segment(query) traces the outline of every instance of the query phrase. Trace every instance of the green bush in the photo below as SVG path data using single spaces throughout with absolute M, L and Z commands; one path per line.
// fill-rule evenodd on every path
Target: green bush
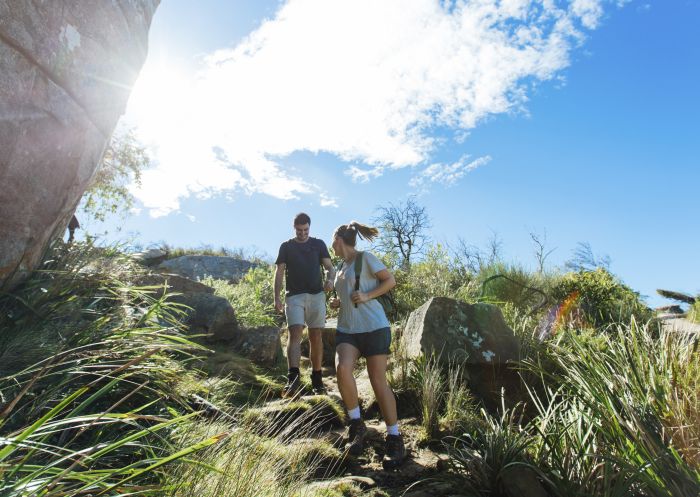
M 432 297 L 440 296 L 456 298 L 465 293 L 465 289 L 470 280 L 467 274 L 463 272 L 450 256 L 445 248 L 439 244 L 429 248 L 424 259 L 411 265 L 409 271 L 399 268 L 393 269 L 397 284 L 394 292 L 400 315 L 407 315 Z M 385 261 L 391 263 L 390 257 Z
M 549 302 L 548 297 L 550 290 L 555 284 L 558 274 L 534 273 L 527 270 L 522 266 L 517 264 L 508 264 L 501 262 L 496 262 L 482 267 L 479 273 L 475 275 L 473 289 L 475 293 L 471 294 L 471 299 L 500 304 L 510 304 L 521 310 L 530 310 L 540 308 Z
M 228 299 L 236 313 L 237 318 L 240 324 L 245 327 L 270 326 L 279 325 L 281 317 L 276 311 L 274 307 L 273 286 L 274 266 L 268 265 L 261 265 L 250 270 L 236 285 L 223 280 L 216 280 L 210 277 L 204 279 L 203 283 L 214 288 L 215 294 Z
M 559 302 L 567 301 L 580 312 L 583 319 L 588 326 L 601 328 L 612 323 L 627 323 L 633 317 L 639 322 L 645 322 L 652 318 L 652 311 L 641 301 L 639 293 L 634 291 L 605 269 L 599 268 L 592 271 L 584 270 L 563 275 L 552 291 L 553 298 Z

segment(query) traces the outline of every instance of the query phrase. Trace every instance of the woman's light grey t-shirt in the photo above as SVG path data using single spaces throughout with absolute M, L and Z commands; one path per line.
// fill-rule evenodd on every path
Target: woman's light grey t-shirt
M 360 333 L 373 331 L 390 326 L 381 304 L 375 299 L 359 304 L 356 309 L 352 302 L 351 295 L 355 287 L 355 266 L 354 261 L 349 264 L 345 262 L 337 273 L 335 281 L 335 288 L 341 303 L 338 320 L 337 331 L 345 333 Z M 362 252 L 359 256 L 364 256 L 360 281 L 360 292 L 368 292 L 375 289 L 380 283 L 374 274 L 387 268 L 376 256 L 369 252 Z

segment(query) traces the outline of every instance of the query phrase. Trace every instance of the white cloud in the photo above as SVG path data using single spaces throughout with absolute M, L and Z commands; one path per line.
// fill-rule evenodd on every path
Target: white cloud
M 503 0 L 499 3 L 485 0 L 442 2 L 435 0 L 288 0 L 271 20 L 265 22 L 237 47 L 210 55 L 196 81 L 165 75 L 162 69 L 135 90 L 131 112 L 138 115 L 150 143 L 155 144 L 159 166 L 143 175 L 143 186 L 136 195 L 157 216 L 179 209 L 179 200 L 190 195 L 205 196 L 235 192 L 262 193 L 285 199 L 312 194 L 324 201 L 319 187 L 289 174 L 282 165 L 284 157 L 296 151 L 327 152 L 354 164 L 345 171 L 356 181 L 367 181 L 393 169 L 424 164 L 445 141 L 436 139 L 433 130 L 438 126 L 453 130 L 457 140 L 487 116 L 524 108 L 531 83 L 556 77 L 569 63 L 569 52 L 582 40 L 584 28 L 596 28 L 603 13 L 603 0 Z M 452 176 L 443 172 L 445 178 L 461 178 L 465 169 L 457 168 Z
M 410 186 L 418 188 L 423 187 L 430 183 L 436 183 L 448 187 L 455 184 L 467 173 L 491 161 L 491 156 L 485 156 L 469 161 L 469 156 L 465 155 L 455 162 L 451 164 L 437 163 L 432 164 L 423 169 L 420 173 L 412 178 L 409 182 Z
M 337 198 L 329 196 L 325 193 L 321 193 L 320 196 L 320 205 L 323 207 L 332 207 L 336 208 L 339 207 L 337 202 Z

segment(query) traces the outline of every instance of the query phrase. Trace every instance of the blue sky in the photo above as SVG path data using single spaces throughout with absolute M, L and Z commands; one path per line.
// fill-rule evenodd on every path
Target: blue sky
M 352 220 L 369 221 L 376 207 L 416 194 L 431 216 L 433 240 L 452 245 L 460 238 L 483 247 L 495 231 L 502 240 L 505 258 L 534 267 L 529 231 L 546 232 L 553 253 L 549 264 L 562 265 L 579 242 L 589 242 L 595 252 L 610 255 L 612 271 L 658 306 L 665 302 L 653 292 L 658 287 L 700 293 L 700 243 L 698 193 L 700 185 L 700 29 L 700 2 L 687 0 L 621 2 L 589 0 L 556 3 L 552 12 L 526 0 L 473 7 L 420 0 L 406 2 L 208 1 L 163 0 L 151 28 L 149 57 L 122 123 L 136 127 L 154 155 L 153 173 L 138 192 L 139 212 L 90 229 L 108 231 L 107 240 L 131 240 L 147 246 L 163 240 L 172 245 L 247 247 L 274 254 L 280 242 L 292 235 L 291 218 L 303 209 L 312 216 L 312 234 L 327 240 L 334 226 Z

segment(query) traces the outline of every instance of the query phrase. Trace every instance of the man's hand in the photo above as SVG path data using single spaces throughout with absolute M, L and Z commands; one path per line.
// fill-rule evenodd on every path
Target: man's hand
M 324 284 L 324 291 L 329 292 L 333 291 L 334 287 L 334 285 L 332 281 L 328 279 L 327 279 Z
M 284 310 L 284 305 L 278 297 L 277 298 L 276 296 L 274 305 L 277 312 L 282 313 Z
M 339 308 L 341 304 L 339 298 L 335 297 L 336 298 L 331 298 L 329 301 L 329 306 L 334 309 L 335 309 Z
M 351 296 L 351 299 L 354 304 L 365 303 L 371 300 L 366 292 L 354 291 Z

